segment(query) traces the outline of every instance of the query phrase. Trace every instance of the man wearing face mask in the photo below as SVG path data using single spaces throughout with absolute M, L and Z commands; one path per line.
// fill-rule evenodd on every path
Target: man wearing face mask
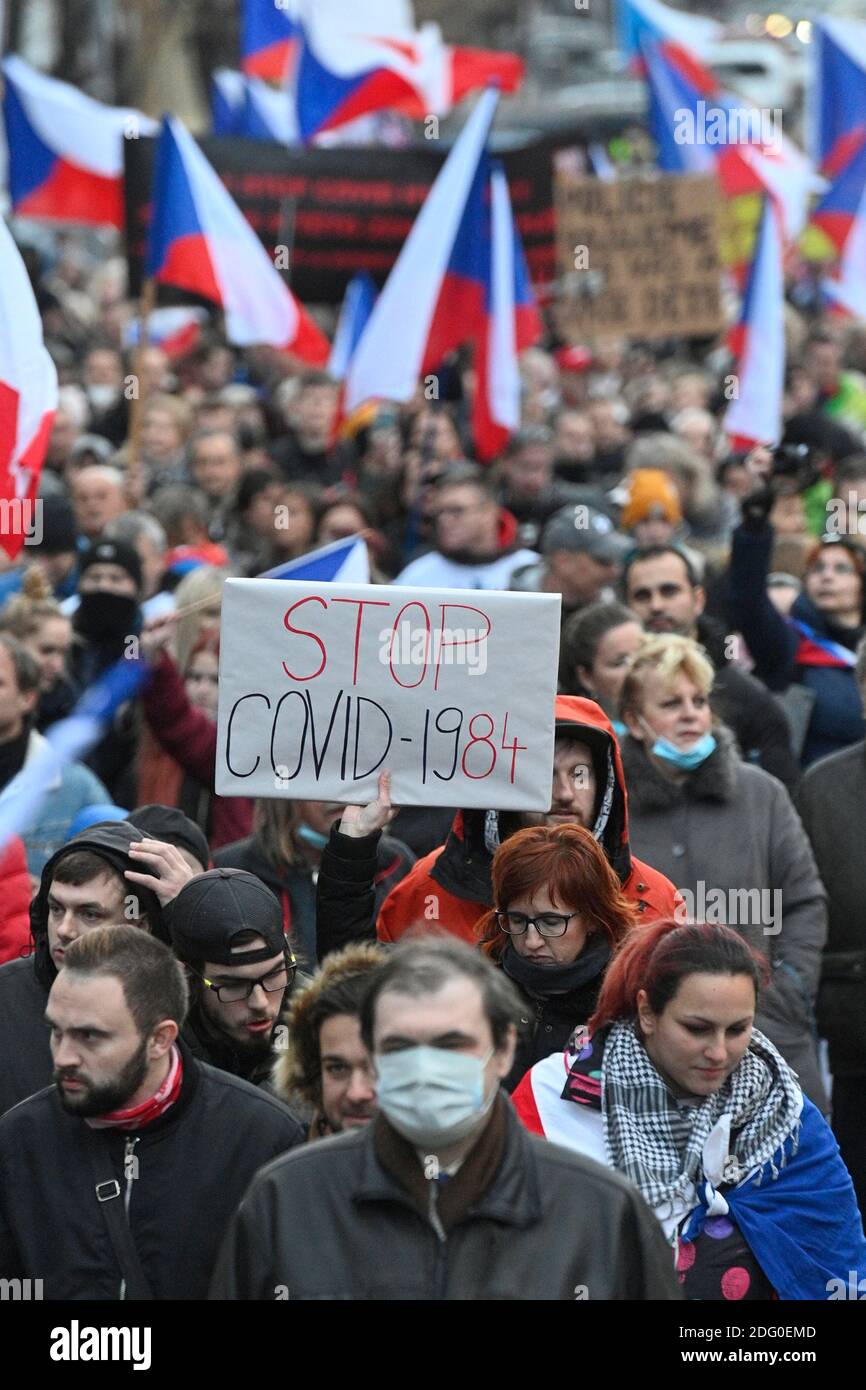
M 649 640 L 632 660 L 621 691 L 621 716 L 630 732 L 621 745 L 628 791 L 631 834 L 636 848 L 671 877 L 682 894 L 688 918 L 731 926 L 771 960 L 771 984 L 762 994 L 756 1022 L 798 1074 L 804 1091 L 819 1108 L 827 1108 L 814 1042 L 814 1006 L 827 930 L 826 896 L 804 828 L 783 785 L 764 770 L 741 759 L 730 730 L 713 720 L 710 699 L 714 673 L 711 663 L 696 642 L 672 633 Z
M 78 603 L 73 615 L 74 639 L 69 668 L 74 682 L 81 690 L 87 688 L 117 661 L 136 652 L 130 639 L 137 639 L 141 630 L 142 563 L 135 546 L 124 540 L 111 540 L 103 537 L 96 539 L 79 562 Z M 110 731 L 88 754 L 86 762 L 100 778 L 119 804 L 130 805 L 136 800 L 130 780 L 136 745 L 136 731 L 132 721 L 132 707 L 125 704 L 117 713 Z
M 499 1085 L 512 1066 L 519 1004 L 508 981 L 481 954 L 462 944 L 445 938 L 402 943 L 375 975 L 361 1005 L 361 1032 L 377 1069 L 379 1114 L 372 1123 L 274 1161 L 255 1178 L 228 1231 L 211 1287 L 212 1299 L 268 1300 L 276 1297 L 381 1300 L 679 1299 L 680 1295 L 668 1249 L 655 1220 L 634 1188 L 610 1172 L 524 1133 Z

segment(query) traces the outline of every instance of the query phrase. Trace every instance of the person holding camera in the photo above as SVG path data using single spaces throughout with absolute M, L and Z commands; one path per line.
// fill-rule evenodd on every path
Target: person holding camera
M 806 766 L 863 738 L 866 730 L 855 674 L 855 650 L 864 630 L 866 553 L 857 541 L 845 535 L 825 535 L 815 543 L 808 557 L 803 589 L 786 617 L 781 614 L 768 596 L 766 585 L 775 533 L 768 518 L 783 478 L 774 451 L 758 446 L 747 457 L 747 467 L 756 485 L 742 503 L 742 522 L 734 532 L 728 578 L 728 598 L 730 622 L 742 634 L 755 663 L 754 673 L 774 692 L 797 691 L 796 703 L 788 699 L 788 712 L 794 724 L 799 719 L 804 730 L 801 759 Z

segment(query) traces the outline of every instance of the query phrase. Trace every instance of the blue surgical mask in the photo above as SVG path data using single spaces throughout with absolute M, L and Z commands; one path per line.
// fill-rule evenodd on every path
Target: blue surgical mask
M 329 837 L 315 830 L 302 822 L 297 828 L 296 832 L 299 838 L 303 840 L 311 846 L 317 849 L 323 849 L 327 846 Z
M 622 739 L 627 735 L 628 731 L 626 724 L 620 720 L 612 719 L 611 721 L 612 727 L 618 739 Z
M 679 770 L 690 771 L 702 765 L 714 751 L 717 745 L 716 739 L 712 733 L 706 733 L 687 749 L 681 749 L 663 737 L 657 738 L 652 747 L 653 754 Z
M 499 1087 L 494 1086 L 487 1098 L 484 1094 L 484 1070 L 494 1052 L 492 1047 L 484 1057 L 471 1056 L 448 1049 L 419 1045 L 378 1056 L 375 1061 L 378 1077 L 377 1093 L 379 1108 L 395 1129 L 413 1145 L 432 1149 L 443 1148 L 470 1135 L 493 1104 Z

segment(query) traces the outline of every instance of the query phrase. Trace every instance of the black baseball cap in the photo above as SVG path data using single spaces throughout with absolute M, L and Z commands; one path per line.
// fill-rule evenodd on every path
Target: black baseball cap
M 210 860 L 210 849 L 205 835 L 194 821 L 177 808 L 159 804 L 148 804 L 128 813 L 127 818 L 142 832 L 143 837 L 156 839 L 188 850 L 206 870 Z
M 292 953 L 284 932 L 282 910 L 278 899 L 258 877 L 244 870 L 221 867 L 194 876 L 168 906 L 164 914 L 170 933 L 174 952 L 181 961 L 202 960 L 225 965 L 253 964 L 265 961 L 285 951 Z M 263 937 L 266 944 L 262 948 L 232 952 L 232 946 L 238 936 L 251 931 Z

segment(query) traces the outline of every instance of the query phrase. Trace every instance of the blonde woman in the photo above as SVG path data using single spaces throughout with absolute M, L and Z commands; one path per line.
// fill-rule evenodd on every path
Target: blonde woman
M 762 997 L 758 1023 L 799 1075 L 804 1091 L 825 1110 L 826 1099 L 818 1068 L 813 1029 L 813 1007 L 827 927 L 825 894 L 805 832 L 783 784 L 760 768 L 741 759 L 732 732 L 714 720 L 709 701 L 715 672 L 702 648 L 690 639 L 666 634 L 649 640 L 632 659 L 622 689 L 619 712 L 628 732 L 621 745 L 628 794 L 631 843 L 635 852 L 671 878 L 684 897 L 684 914 L 731 927 L 770 958 L 773 979 Z

